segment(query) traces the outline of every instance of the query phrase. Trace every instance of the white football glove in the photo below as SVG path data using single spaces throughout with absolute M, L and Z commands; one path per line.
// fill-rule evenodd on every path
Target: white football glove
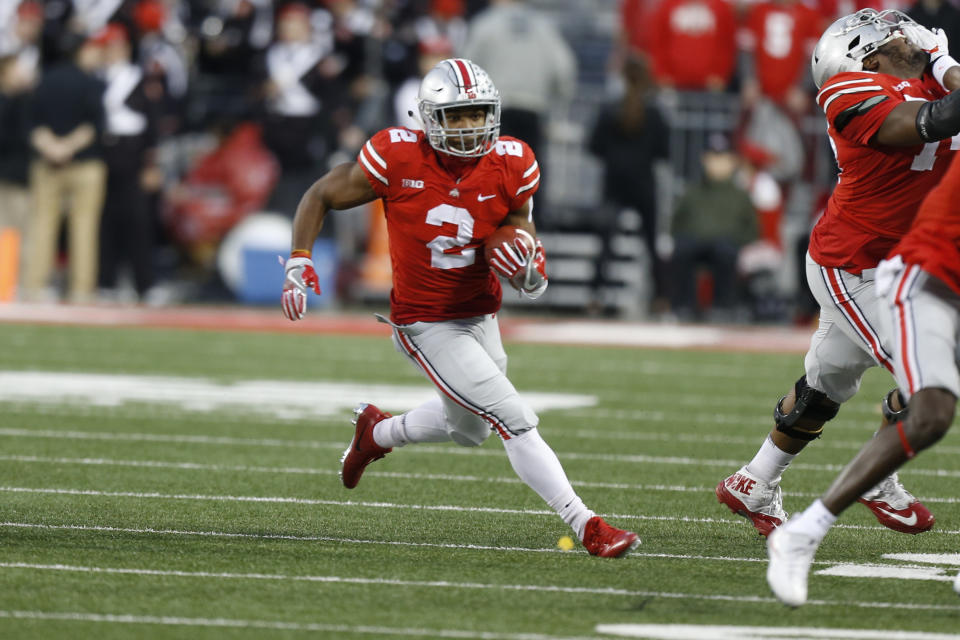
M 520 293 L 531 299 L 539 298 L 545 291 L 548 285 L 548 279 L 545 269 L 545 253 L 541 241 L 522 230 L 517 230 L 534 244 L 534 252 L 526 255 L 523 268 L 510 279 L 511 284 L 520 291 Z
M 284 315 L 291 321 L 302 319 L 305 315 L 307 306 L 306 302 L 308 288 L 313 290 L 318 296 L 321 292 L 318 278 L 311 259 L 304 257 L 294 257 L 284 261 L 285 277 L 281 299 L 281 304 Z
M 945 84 L 944 78 L 947 71 L 958 64 L 949 54 L 947 36 L 943 29 L 937 28 L 931 30 L 921 25 L 915 23 L 902 25 L 901 30 L 908 41 L 914 44 L 929 54 L 932 75 L 944 89 L 950 90 Z
M 948 39 L 946 34 L 943 29 L 939 28 L 929 29 L 919 24 L 918 23 L 901 25 L 901 30 L 908 41 L 914 44 L 929 54 L 931 62 L 945 55 L 949 55 L 948 46 Z

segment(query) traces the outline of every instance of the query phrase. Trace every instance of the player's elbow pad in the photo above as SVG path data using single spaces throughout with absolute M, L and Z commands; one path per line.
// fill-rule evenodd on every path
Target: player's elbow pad
M 921 138 L 926 142 L 933 142 L 952 137 L 960 132 L 960 91 L 953 92 L 938 100 L 925 102 L 921 105 L 916 117 L 916 128 Z

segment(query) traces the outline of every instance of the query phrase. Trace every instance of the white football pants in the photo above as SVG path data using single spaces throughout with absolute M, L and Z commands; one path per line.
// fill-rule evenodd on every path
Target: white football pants
M 874 269 L 866 270 L 859 276 L 836 268 L 824 267 L 815 262 L 808 253 L 806 257 L 806 274 L 809 288 L 820 306 L 819 326 L 811 339 L 810 347 L 805 357 L 807 383 L 813 388 L 823 392 L 833 401 L 842 403 L 854 396 L 859 389 L 864 371 L 878 364 L 893 373 L 893 359 L 890 353 L 890 338 L 881 320 L 882 308 L 874 289 Z
M 881 303 L 885 304 L 885 326 L 895 340 L 897 359 L 895 368 L 897 383 L 906 400 L 922 388 L 941 388 L 949 391 L 955 396 L 960 397 L 960 373 L 957 366 L 960 358 L 960 297 L 942 281 L 915 265 L 908 265 L 900 270 Z
M 494 315 L 438 322 L 421 322 L 394 327 L 393 343 L 437 388 L 439 397 L 403 414 L 376 424 L 374 439 L 383 447 L 401 446 L 407 443 L 453 441 L 463 446 L 479 446 L 495 430 L 500 437 L 512 467 L 520 479 L 537 493 L 582 539 L 586 522 L 596 514 L 587 508 L 573 489 L 556 455 L 537 432 L 538 417 L 522 400 L 506 376 L 507 357 L 502 346 L 498 324 Z
M 393 342 L 398 351 L 406 356 L 434 384 L 440 395 L 444 410 L 442 415 L 431 412 L 429 403 L 419 409 L 426 411 L 423 416 L 408 416 L 424 419 L 436 426 L 438 417 L 444 419 L 443 428 L 454 442 L 463 446 L 478 446 L 486 440 L 493 429 L 504 441 L 530 430 L 538 424 L 538 417 L 523 401 L 506 375 L 507 357 L 502 346 L 498 324 L 494 315 L 438 322 L 421 322 L 394 327 Z

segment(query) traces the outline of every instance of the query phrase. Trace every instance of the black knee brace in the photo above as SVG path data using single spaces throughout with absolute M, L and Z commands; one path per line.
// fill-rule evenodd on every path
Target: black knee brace
M 906 420 L 908 411 L 907 404 L 904 399 L 898 388 L 894 388 L 883 398 L 882 405 L 882 414 L 887 424 L 894 424 Z M 895 393 L 898 403 L 902 408 L 899 410 L 893 410 L 891 401 L 894 396 Z
M 825 394 L 810 387 L 806 381 L 806 376 L 802 376 L 795 384 L 795 403 L 793 409 L 785 415 L 782 410 L 782 403 L 786 396 L 779 401 L 774 412 L 776 429 L 789 437 L 800 440 L 811 441 L 819 437 L 823 429 L 823 424 L 833 418 L 838 413 L 840 404 L 829 399 Z

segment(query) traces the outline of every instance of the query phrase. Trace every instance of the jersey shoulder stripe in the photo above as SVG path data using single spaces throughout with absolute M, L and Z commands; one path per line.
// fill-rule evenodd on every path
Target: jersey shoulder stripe
M 381 182 L 385 185 L 389 186 L 389 180 L 384 174 L 387 166 L 386 162 L 377 154 L 369 139 L 357 156 L 360 162 L 372 176 Z
M 834 118 L 834 127 L 838 132 L 842 132 L 852 119 L 868 112 L 879 104 L 889 99 L 889 97 L 884 95 L 874 95 L 845 109 Z
M 852 73 L 844 73 L 833 76 L 822 88 L 816 97 L 817 103 L 822 105 L 822 100 L 827 96 L 836 90 L 856 85 L 875 84 L 876 77 L 870 76 L 865 76 L 857 77 Z

